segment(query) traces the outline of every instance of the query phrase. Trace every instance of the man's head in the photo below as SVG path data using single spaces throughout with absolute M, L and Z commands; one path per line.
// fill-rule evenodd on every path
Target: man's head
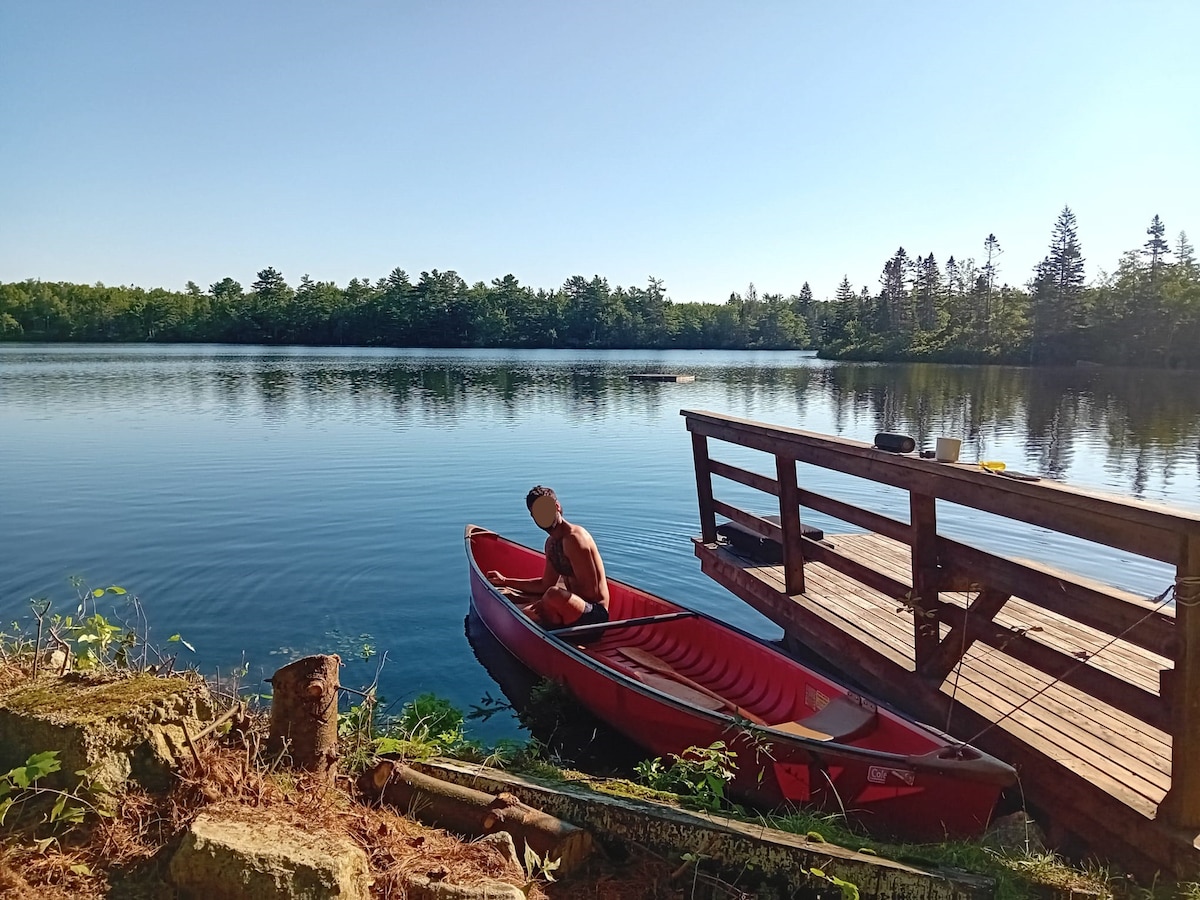
M 544 530 L 549 531 L 560 521 L 561 509 L 555 492 L 549 487 L 538 485 L 531 489 L 526 496 L 526 505 L 536 524 Z

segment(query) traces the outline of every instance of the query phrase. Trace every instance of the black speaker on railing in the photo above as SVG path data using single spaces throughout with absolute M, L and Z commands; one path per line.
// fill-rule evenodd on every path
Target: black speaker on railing
M 875 448 L 894 453 L 909 453 L 915 450 L 916 444 L 914 439 L 905 435 L 885 432 L 876 434 L 874 440 Z

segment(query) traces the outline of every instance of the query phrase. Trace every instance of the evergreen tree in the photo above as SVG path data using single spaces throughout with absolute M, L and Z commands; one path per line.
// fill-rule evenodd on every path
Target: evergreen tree
M 1064 207 L 1056 221 L 1052 235 L 1049 254 L 1037 268 L 1031 285 L 1034 308 L 1034 324 L 1033 347 L 1035 358 L 1041 361 L 1072 361 L 1077 355 L 1079 330 L 1083 327 L 1084 261 L 1078 237 L 1075 216 L 1069 207 Z
M 911 331 L 913 324 L 908 292 L 908 282 L 911 266 L 909 258 L 904 248 L 900 247 L 894 255 L 885 265 L 880 278 L 881 290 L 879 297 L 881 302 L 877 321 L 872 323 L 872 327 L 881 332 L 894 330 L 904 332 Z
M 983 268 L 983 273 L 986 279 L 986 292 L 983 305 L 981 324 L 985 343 L 989 342 L 992 323 L 992 300 L 998 266 L 996 261 L 1003 252 L 999 242 L 994 233 L 989 233 L 984 243 L 985 255 L 985 264 Z
M 1162 258 L 1170 253 L 1169 245 L 1165 238 L 1165 226 L 1156 213 L 1146 231 L 1148 238 L 1144 245 L 1143 254 L 1149 258 L 1151 281 L 1155 280 L 1158 276 Z
M 1187 235 L 1185 231 L 1180 231 L 1177 240 L 1175 253 L 1176 259 L 1176 265 L 1187 273 L 1192 274 L 1196 272 L 1197 266 L 1193 246 L 1189 243 Z

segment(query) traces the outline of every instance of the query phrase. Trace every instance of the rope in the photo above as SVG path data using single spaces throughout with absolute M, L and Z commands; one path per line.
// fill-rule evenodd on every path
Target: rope
M 1083 660 L 1072 666 L 995 721 L 990 723 L 966 742 L 972 744 L 985 734 L 1064 679 L 1121 639 L 1139 625 L 1157 613 L 1172 600 L 1172 596 L 1177 594 L 1179 584 L 1200 586 L 1200 578 L 1185 577 L 1176 579 L 1175 583 L 1169 586 L 1161 593 L 1151 600 L 1151 604 L 1157 604 L 1142 617 L 1105 643 Z M 1189 602 L 1184 605 L 1193 606 L 1200 605 L 1200 598 L 1195 602 Z M 961 657 L 957 666 L 961 668 L 963 661 Z
M 1177 578 L 1174 586 L 1176 605 L 1192 608 L 1200 605 L 1200 576 L 1183 576 Z

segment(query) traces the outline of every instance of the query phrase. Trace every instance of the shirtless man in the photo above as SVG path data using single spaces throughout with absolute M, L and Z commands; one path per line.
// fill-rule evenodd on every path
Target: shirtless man
M 545 566 L 541 577 L 527 579 L 509 578 L 496 571 L 489 571 L 486 576 L 496 586 L 541 596 L 525 610 L 531 618 L 550 628 L 608 622 L 609 592 L 602 561 L 594 539 L 583 527 L 569 523 L 562 516 L 561 507 L 553 490 L 539 485 L 530 490 L 526 498 L 526 504 L 536 524 L 549 534 L 545 544 Z

